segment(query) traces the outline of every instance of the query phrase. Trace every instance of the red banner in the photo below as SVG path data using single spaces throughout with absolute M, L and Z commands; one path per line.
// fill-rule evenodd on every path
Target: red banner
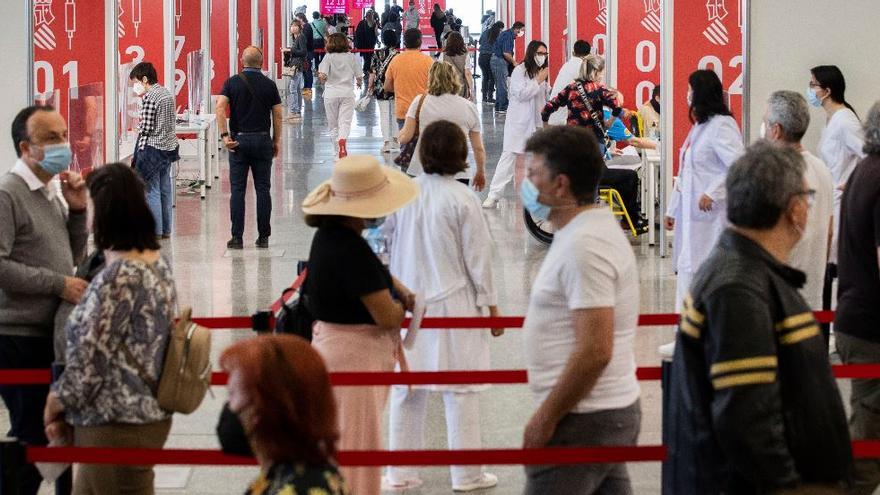
M 548 44 L 549 54 L 549 65 L 551 77 L 555 77 L 559 72 L 562 66 L 568 59 L 566 44 L 567 37 L 565 33 L 567 22 L 567 4 L 566 0 L 549 0 L 549 12 L 554 13 L 549 18 L 549 32 L 544 41 Z
M 242 68 L 241 63 L 241 55 L 244 49 L 252 44 L 252 39 L 251 18 L 252 12 L 250 0 L 237 0 L 237 15 L 236 19 L 237 25 L 237 38 L 236 73 Z
M 35 0 L 33 8 L 34 78 L 35 94 L 47 96 L 40 99 L 54 105 L 67 120 L 70 140 L 73 146 L 74 158 L 72 169 L 81 170 L 103 164 L 104 138 L 104 105 L 107 92 L 116 90 L 105 86 L 104 0 Z M 81 88 L 71 96 L 71 88 Z
M 675 5 L 674 24 L 674 33 L 673 102 L 663 102 L 665 108 L 674 108 L 673 142 L 674 174 L 678 171 L 678 152 L 691 126 L 686 105 L 689 75 L 696 69 L 710 69 L 718 73 L 730 98 L 730 109 L 741 124 L 742 108 L 742 15 L 739 1 L 732 0 L 677 0 Z
M 542 19 L 541 0 L 526 0 L 531 2 L 531 30 L 533 39 L 544 41 L 546 43 L 542 29 Z
M 335 14 L 344 14 L 348 12 L 348 0 L 321 0 L 320 9 L 322 15 Z
M 352 0 L 351 6 L 356 9 L 373 8 L 375 0 Z
M 175 41 L 174 45 L 175 65 L 175 73 L 176 89 L 176 99 L 178 114 L 188 106 L 188 91 L 189 85 L 187 79 L 187 54 L 201 48 L 201 0 L 177 0 L 175 4 Z
M 211 42 L 211 92 L 213 96 L 220 93 L 223 84 L 229 76 L 230 72 L 229 63 L 230 38 L 229 25 L 229 0 L 211 0 L 211 14 L 210 18 Z
M 577 0 L 577 34 L 576 39 L 583 39 L 592 45 L 592 53 L 605 57 L 607 50 L 607 5 L 606 0 Z
M 514 7 L 513 18 L 511 22 L 511 27 L 515 21 L 525 22 L 525 2 L 530 0 L 514 0 Z M 514 59 L 521 62 L 524 58 L 526 48 L 525 37 L 515 39 Z
M 660 79 L 661 7 L 661 0 L 618 0 L 617 59 L 617 88 L 623 93 L 626 107 L 636 110 L 651 99 L 651 92 Z
M 119 47 L 121 64 L 132 62 L 136 64 L 144 61 L 152 63 L 156 70 L 160 84 L 171 90 L 177 90 L 170 82 L 164 80 L 164 39 L 163 10 L 161 5 L 155 5 L 149 0 L 134 0 L 130 2 L 120 0 L 119 5 L 120 12 L 118 25 L 119 29 Z M 174 86 L 178 86 L 181 82 L 175 82 Z

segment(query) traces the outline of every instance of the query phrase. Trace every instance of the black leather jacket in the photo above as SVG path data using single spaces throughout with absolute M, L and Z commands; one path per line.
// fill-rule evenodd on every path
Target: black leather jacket
M 805 274 L 778 262 L 757 244 L 730 229 L 723 234 L 707 261 L 699 269 L 684 304 L 672 366 L 670 400 L 664 437 L 669 449 L 669 463 L 664 474 L 664 492 L 678 495 L 747 494 L 766 493 L 803 484 L 844 482 L 849 480 L 852 463 L 851 446 L 843 404 L 830 367 L 827 349 L 815 319 L 797 290 L 806 280 Z

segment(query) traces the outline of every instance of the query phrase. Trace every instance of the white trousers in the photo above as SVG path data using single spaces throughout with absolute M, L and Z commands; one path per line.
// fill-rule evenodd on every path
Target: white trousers
M 422 389 L 409 389 L 405 386 L 393 386 L 391 391 L 390 410 L 390 450 L 424 450 L 424 433 L 427 401 L 430 391 Z M 449 450 L 480 449 L 482 445 L 481 440 L 479 393 L 443 392 Z M 453 487 L 474 482 L 481 478 L 483 466 L 450 466 Z M 403 483 L 408 480 L 418 479 L 419 474 L 417 469 L 398 467 L 389 467 L 388 476 L 392 483 Z
M 325 111 L 331 136 L 334 142 L 338 139 L 348 139 L 354 114 L 355 100 L 353 96 L 351 97 L 330 97 L 324 99 Z
M 508 183 L 513 183 L 514 181 L 516 162 L 520 155 L 518 153 L 503 151 L 496 168 L 490 186 L 488 195 L 488 199 L 499 200 L 503 195 L 504 190 Z
M 386 143 L 393 140 L 397 138 L 399 130 L 396 120 L 395 111 L 395 102 L 392 98 L 391 100 L 378 100 L 380 126 L 383 139 Z

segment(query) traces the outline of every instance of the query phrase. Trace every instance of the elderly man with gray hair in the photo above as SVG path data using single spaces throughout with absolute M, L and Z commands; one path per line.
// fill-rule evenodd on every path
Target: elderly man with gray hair
M 880 363 L 880 101 L 870 109 L 864 127 L 866 157 L 857 165 L 844 190 L 842 199 L 838 261 L 839 284 L 837 313 L 835 321 L 836 347 L 844 364 Z M 880 440 L 880 379 L 860 379 L 852 381 L 850 432 L 855 439 Z M 876 460 L 861 460 L 856 463 L 856 490 L 852 493 L 871 494 L 880 482 L 880 463 Z
M 671 474 L 664 477 L 665 493 L 837 493 L 851 472 L 852 457 L 845 413 L 818 324 L 798 290 L 805 281 L 805 274 L 787 265 L 790 253 L 802 238 L 814 192 L 804 182 L 804 158 L 793 149 L 759 141 L 731 166 L 726 179 L 728 228 L 696 275 L 684 302 L 671 373 L 670 419 L 668 429 Z
M 825 163 L 803 147 L 801 141 L 810 124 L 810 116 L 808 104 L 801 94 L 793 91 L 777 91 L 770 96 L 763 119 L 760 136 L 775 144 L 792 148 L 801 154 L 806 164 L 804 175 L 808 189 L 816 190 L 802 237 L 789 256 L 789 265 L 806 273 L 808 279 L 800 292 L 812 310 L 822 309 L 822 301 L 824 278 L 833 230 L 833 205 L 834 199 L 833 180 L 829 170 Z M 827 325 L 823 327 L 827 343 L 829 337 Z

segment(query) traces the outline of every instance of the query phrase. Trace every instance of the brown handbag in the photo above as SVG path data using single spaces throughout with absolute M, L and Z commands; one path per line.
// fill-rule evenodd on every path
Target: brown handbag
M 418 105 L 416 115 L 416 127 L 412 138 L 405 144 L 401 148 L 399 155 L 393 161 L 399 166 L 403 172 L 407 171 L 412 160 L 416 150 L 420 132 L 420 114 L 424 103 L 428 95 L 426 92 L 422 96 Z

